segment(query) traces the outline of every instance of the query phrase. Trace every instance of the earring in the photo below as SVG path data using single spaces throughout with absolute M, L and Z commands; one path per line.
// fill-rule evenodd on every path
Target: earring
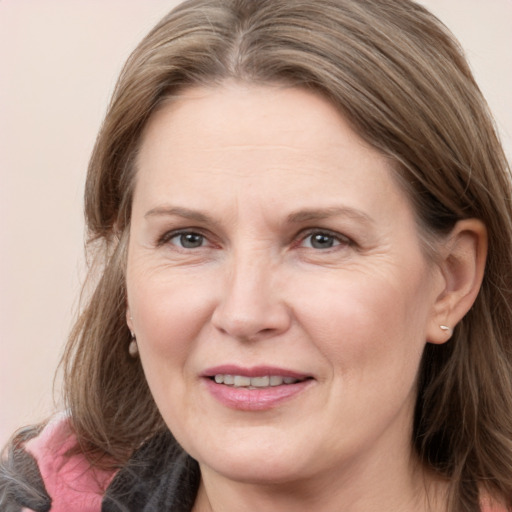
M 135 334 L 131 331 L 130 330 L 131 336 L 131 340 L 128 349 L 129 354 L 132 358 L 136 358 L 138 355 L 138 349 L 137 342 L 135 336 Z
M 450 326 L 443 325 L 439 325 L 440 329 L 451 336 L 453 332 L 452 328 L 448 327 Z

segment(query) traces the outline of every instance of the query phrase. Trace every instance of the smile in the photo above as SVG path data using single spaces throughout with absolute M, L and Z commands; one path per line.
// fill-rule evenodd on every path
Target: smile
M 223 365 L 206 370 L 202 375 L 207 390 L 213 398 L 225 407 L 241 411 L 264 411 L 280 406 L 314 386 L 316 380 L 314 376 L 291 370 L 271 366 L 243 367 L 235 365 Z
M 250 377 L 242 375 L 216 374 L 213 378 L 217 384 L 223 384 L 228 386 L 249 388 L 250 389 L 280 386 L 284 384 L 288 385 L 303 381 L 305 378 L 300 379 L 292 377 L 288 377 L 277 375 L 270 375 Z

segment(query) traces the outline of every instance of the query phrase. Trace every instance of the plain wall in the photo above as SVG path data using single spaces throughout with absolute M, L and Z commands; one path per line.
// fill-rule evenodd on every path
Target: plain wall
M 143 36 L 177 1 L 145 0 L 0 0 L 0 446 L 4 443 L 15 428 L 41 420 L 53 410 L 52 385 L 54 373 L 68 333 L 76 314 L 80 284 L 84 274 L 83 243 L 82 192 L 88 158 L 118 72 L 129 53 Z M 466 50 L 474 71 L 494 113 L 509 157 L 512 152 L 512 0 L 423 0 L 455 33 Z

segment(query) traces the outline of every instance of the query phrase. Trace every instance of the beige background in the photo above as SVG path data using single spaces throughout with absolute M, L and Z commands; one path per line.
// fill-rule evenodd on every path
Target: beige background
M 158 0 L 0 0 L 0 446 L 16 427 L 43 419 L 53 409 L 52 380 L 62 348 L 76 311 L 78 294 L 84 269 L 83 256 L 82 189 L 88 157 L 117 75 L 125 58 L 140 39 L 178 1 Z M 467 52 L 478 80 L 493 110 L 509 157 L 512 153 L 512 0 L 423 0 L 456 34 Z

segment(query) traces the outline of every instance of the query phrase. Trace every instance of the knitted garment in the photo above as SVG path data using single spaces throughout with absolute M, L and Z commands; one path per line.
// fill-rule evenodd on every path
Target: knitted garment
M 69 455 L 69 450 L 77 445 L 66 416 L 60 415 L 52 420 L 42 431 L 32 431 L 32 437 L 14 448 L 0 470 L 0 505 L 3 512 L 191 512 L 200 482 L 200 473 L 198 465 L 178 444 L 168 431 L 155 436 L 139 449 L 135 453 L 126 466 L 117 471 L 103 471 L 93 468 L 82 454 Z M 506 509 L 483 498 L 480 512 L 506 512 Z
M 26 452 L 34 457 L 37 463 L 45 489 L 52 501 L 51 512 L 66 512 L 72 510 L 78 512 L 95 512 L 101 509 L 101 504 L 103 493 L 114 476 L 112 473 L 91 469 L 86 459 L 80 455 L 66 457 L 66 453 L 74 447 L 74 438 L 69 429 L 67 421 L 61 417 L 50 422 L 40 435 L 28 441 L 25 446 Z
M 94 469 L 82 454 L 68 455 L 69 450 L 76 446 L 76 440 L 70 429 L 66 416 L 60 415 L 52 420 L 41 432 L 31 431 L 29 440 L 14 447 L 0 469 L 0 508 L 2 512 L 190 512 L 194 503 L 200 479 L 199 467 L 195 461 L 182 450 L 169 432 L 157 435 L 135 452 L 127 465 L 117 472 Z

